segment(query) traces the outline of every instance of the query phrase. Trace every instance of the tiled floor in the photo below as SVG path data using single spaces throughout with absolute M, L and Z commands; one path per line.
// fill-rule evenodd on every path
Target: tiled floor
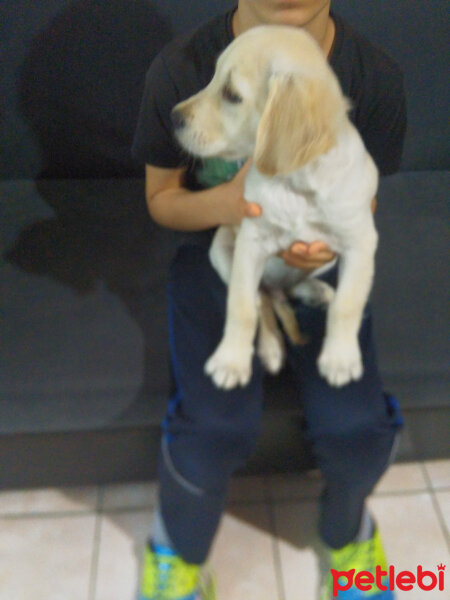
M 149 530 L 156 493 L 155 484 L 137 484 L 102 488 L 47 490 L 0 493 L 0 600 L 134 600 L 142 548 Z M 315 472 L 301 476 L 284 476 L 238 479 L 233 482 L 227 514 L 222 522 L 212 553 L 211 562 L 217 576 L 220 600 L 317 600 L 318 565 L 315 550 L 318 546 L 316 531 L 317 499 L 321 484 Z M 449 539 L 450 517 L 450 460 L 394 465 L 380 483 L 369 503 L 378 521 L 390 561 L 399 570 L 415 570 L 418 564 L 435 571 L 441 562 L 450 566 Z M 450 573 L 446 573 L 446 591 L 416 591 L 399 593 L 397 598 L 407 600 L 443 600 L 450 597 Z

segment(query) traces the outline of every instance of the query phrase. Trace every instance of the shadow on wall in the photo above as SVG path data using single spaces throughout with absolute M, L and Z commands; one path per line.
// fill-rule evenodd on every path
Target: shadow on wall
M 52 21 L 49 27 L 35 41 L 23 67 L 20 90 L 22 112 L 33 128 L 42 146 L 44 168 L 36 183 L 40 197 L 54 212 L 55 218 L 32 224 L 19 234 L 16 245 L 7 255 L 10 261 L 30 272 L 49 276 L 80 293 L 92 292 L 98 279 L 105 280 L 111 290 L 139 285 L 140 273 L 148 269 L 151 259 L 148 253 L 150 238 L 156 235 L 145 208 L 143 183 L 132 183 L 130 178 L 143 176 L 143 167 L 133 162 L 130 151 L 144 86 L 145 74 L 154 56 L 171 37 L 170 27 L 148 2 L 141 0 L 82 0 L 73 3 Z
M 150 365 L 161 348 L 154 348 L 154 339 L 165 339 L 164 278 L 174 245 L 174 236 L 156 227 L 148 216 L 144 198 L 143 167 L 132 160 L 130 151 L 144 87 L 145 74 L 153 58 L 173 34 L 167 19 L 158 14 L 151 2 L 140 0 L 79 0 L 66 7 L 34 41 L 21 71 L 20 110 L 34 131 L 41 148 L 43 169 L 36 181 L 39 199 L 48 204 L 54 213 L 54 218 L 38 220 L 19 232 L 15 241 L 3 257 L 15 267 L 32 274 L 48 277 L 78 294 L 92 294 L 101 282 L 119 297 L 127 311 L 140 327 L 145 341 L 145 373 L 148 378 Z
M 21 110 L 38 137 L 42 150 L 44 167 L 36 182 L 40 196 L 55 213 L 55 218 L 32 224 L 20 233 L 15 246 L 7 255 L 8 259 L 29 272 L 49 276 L 80 293 L 92 292 L 98 279 L 105 279 L 110 289 L 139 285 L 139 273 L 149 267 L 148 240 L 155 232 L 145 209 L 143 185 L 127 183 L 127 178 L 143 177 L 143 167 L 132 160 L 130 151 L 144 86 L 145 74 L 154 56 L 171 37 L 171 30 L 167 21 L 157 13 L 151 3 L 143 0 L 82 0 L 73 3 L 54 19 L 48 28 L 35 39 L 22 71 L 20 93 Z M 100 181 L 113 178 L 117 181 Z M 47 181 L 66 179 L 71 181 Z
M 20 109 L 37 136 L 42 148 L 44 169 L 40 176 L 45 178 L 102 177 L 122 177 L 142 174 L 142 168 L 131 160 L 130 150 L 143 90 L 144 76 L 153 57 L 173 35 L 168 21 L 156 12 L 151 3 L 143 0 L 82 0 L 73 3 L 52 21 L 49 27 L 36 38 L 23 66 L 20 88 Z

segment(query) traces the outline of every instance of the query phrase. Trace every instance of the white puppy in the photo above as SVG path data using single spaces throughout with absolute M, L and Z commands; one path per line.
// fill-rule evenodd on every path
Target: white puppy
M 228 389 L 249 382 L 259 310 L 261 315 L 260 352 L 270 370 L 276 371 L 281 363 L 281 343 L 270 304 L 260 290 L 285 289 L 304 299 L 329 301 L 325 336 L 318 360 L 318 369 L 331 385 L 341 386 L 361 377 L 363 370 L 358 338 L 363 312 L 372 284 L 377 237 L 371 207 L 378 185 L 378 171 L 357 131 L 348 118 L 348 105 L 335 76 L 318 44 L 303 30 L 282 26 L 260 26 L 252 29 L 235 39 L 219 58 L 213 79 L 205 89 L 175 107 L 173 116 L 178 140 L 185 149 L 199 157 L 221 157 L 228 160 L 254 159 L 245 181 L 245 198 L 262 206 L 262 217 L 243 220 L 239 228 L 218 228 L 210 253 L 212 263 L 229 287 L 226 321 L 223 339 L 206 365 L 206 371 L 219 387 Z M 338 256 L 338 286 L 335 293 L 312 275 L 286 266 L 276 254 L 299 239 L 308 243 L 322 239 Z

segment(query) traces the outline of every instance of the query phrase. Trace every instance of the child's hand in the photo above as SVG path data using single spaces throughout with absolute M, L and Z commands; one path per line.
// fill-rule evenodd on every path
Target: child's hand
M 262 208 L 256 203 L 250 203 L 245 200 L 244 193 L 245 178 L 251 165 L 251 158 L 247 161 L 232 180 L 225 184 L 227 187 L 227 205 L 225 208 L 225 215 L 224 224 L 231 225 L 239 225 L 243 218 L 253 218 L 262 215 Z M 279 254 L 288 266 L 304 270 L 311 271 L 320 267 L 333 260 L 336 256 L 325 243 L 320 241 L 316 241 L 308 245 L 307 243 L 299 241 L 291 245 L 289 249 Z
M 263 212 L 259 204 L 247 202 L 244 197 L 244 191 L 245 179 L 251 164 L 251 159 L 248 159 L 247 161 L 231 181 L 225 184 L 227 187 L 227 202 L 225 218 L 225 224 L 230 225 L 240 225 L 243 218 L 252 218 L 260 216 Z
M 332 251 L 323 241 L 314 241 L 311 245 L 301 241 L 297 241 L 291 245 L 289 249 L 278 255 L 285 260 L 286 265 L 304 270 L 311 271 L 321 267 L 334 259 L 336 255 Z M 377 206 L 377 198 L 375 197 L 372 201 L 371 207 L 372 213 L 375 213 Z
M 300 241 L 293 243 L 289 249 L 280 253 L 280 255 L 288 266 L 304 270 L 311 271 L 321 267 L 335 258 L 335 254 L 331 250 L 324 242 L 316 241 L 308 245 L 307 243 Z

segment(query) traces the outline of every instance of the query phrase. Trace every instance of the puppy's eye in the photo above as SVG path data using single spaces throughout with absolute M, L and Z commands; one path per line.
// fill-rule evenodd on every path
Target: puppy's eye
M 224 89 L 223 87 L 222 95 L 224 99 L 228 102 L 232 104 L 238 104 L 242 102 L 243 100 L 241 96 L 235 92 L 228 86 L 227 85 Z

